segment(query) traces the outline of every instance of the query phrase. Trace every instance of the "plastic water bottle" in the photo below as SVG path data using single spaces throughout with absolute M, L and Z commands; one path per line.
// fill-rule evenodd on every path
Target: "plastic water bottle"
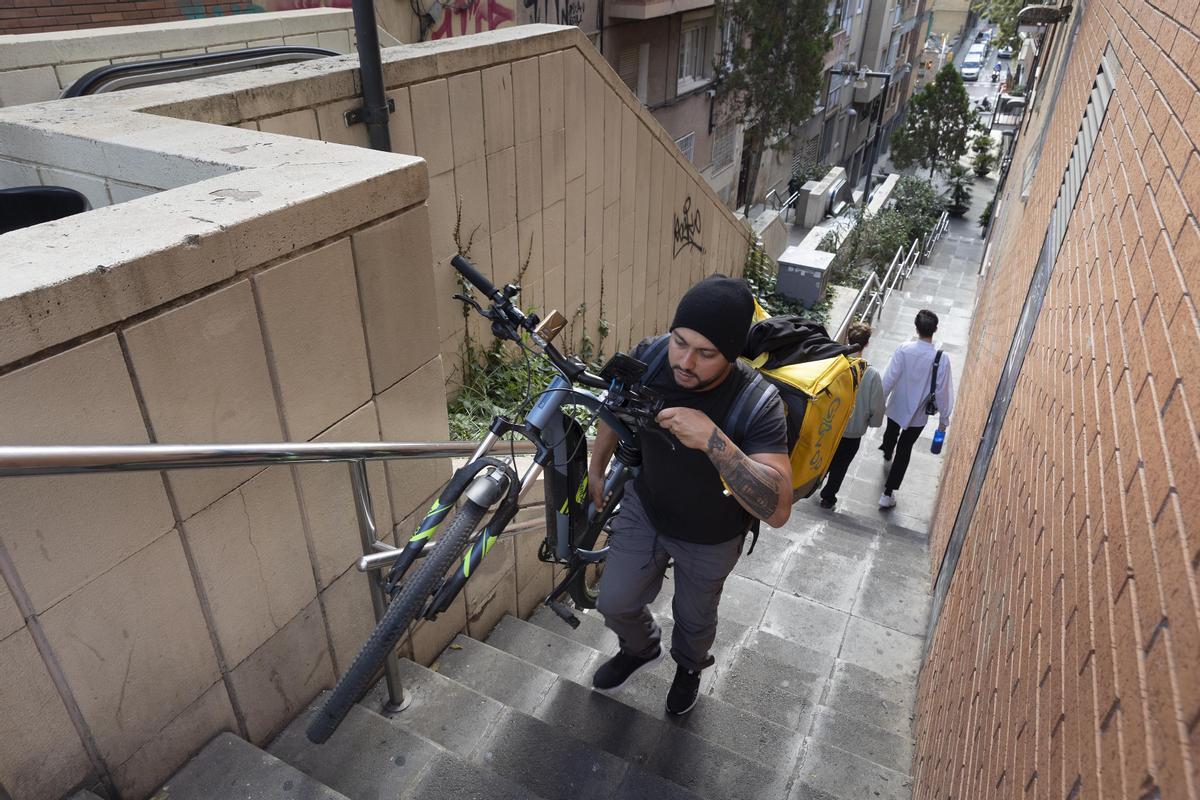
M 931 450 L 932 454 L 939 454 L 942 450 L 945 438 L 945 431 L 940 428 L 934 432 Z

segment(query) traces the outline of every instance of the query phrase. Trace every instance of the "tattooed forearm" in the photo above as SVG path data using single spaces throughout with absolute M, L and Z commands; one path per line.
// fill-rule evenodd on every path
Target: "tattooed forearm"
M 714 428 L 706 449 L 710 459 L 740 504 L 757 518 L 766 520 L 774 514 L 779 502 L 779 474 L 770 467 L 756 462 L 731 445 L 719 430 Z

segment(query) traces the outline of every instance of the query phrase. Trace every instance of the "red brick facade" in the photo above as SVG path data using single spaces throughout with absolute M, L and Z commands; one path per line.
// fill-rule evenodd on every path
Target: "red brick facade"
M 99 0 L 0 0 L 0 34 L 31 33 L 217 17 L 246 13 L 326 6 L 349 7 L 348 0 L 252 0 L 121 0 L 114 2 Z
M 941 563 L 1009 346 L 1102 54 L 1110 44 L 1118 62 L 1116 85 L 1056 262 L 1034 334 L 923 669 L 919 690 L 914 798 L 1000 798 L 1200 798 L 1200 444 L 1200 331 L 1194 290 L 1200 290 L 1200 42 L 1200 5 L 1194 0 L 1075 0 L 1082 27 L 1064 64 L 1066 22 L 1049 53 L 1051 62 L 1016 148 L 997 219 L 931 538 L 933 569 Z M 1031 183 L 1026 180 L 1044 128 L 1044 142 Z M 1049 97 L 1060 80 L 1061 92 L 1052 108 Z

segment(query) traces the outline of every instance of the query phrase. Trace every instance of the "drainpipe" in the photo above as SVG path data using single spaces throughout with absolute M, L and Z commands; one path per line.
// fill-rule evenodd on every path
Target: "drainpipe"
M 373 0 L 352 0 L 352 5 L 364 105 L 359 109 L 346 112 L 345 118 L 348 126 L 362 121 L 367 126 L 369 142 L 372 149 L 389 152 L 391 148 L 388 126 L 390 103 L 384 96 L 381 57 Z

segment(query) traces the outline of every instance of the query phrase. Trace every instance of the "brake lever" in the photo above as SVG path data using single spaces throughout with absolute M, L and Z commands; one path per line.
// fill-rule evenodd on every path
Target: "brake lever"
M 452 297 L 472 306 L 478 313 L 487 318 L 491 319 L 491 315 L 481 307 L 481 306 L 477 301 L 472 298 L 460 293 L 456 293 Z

